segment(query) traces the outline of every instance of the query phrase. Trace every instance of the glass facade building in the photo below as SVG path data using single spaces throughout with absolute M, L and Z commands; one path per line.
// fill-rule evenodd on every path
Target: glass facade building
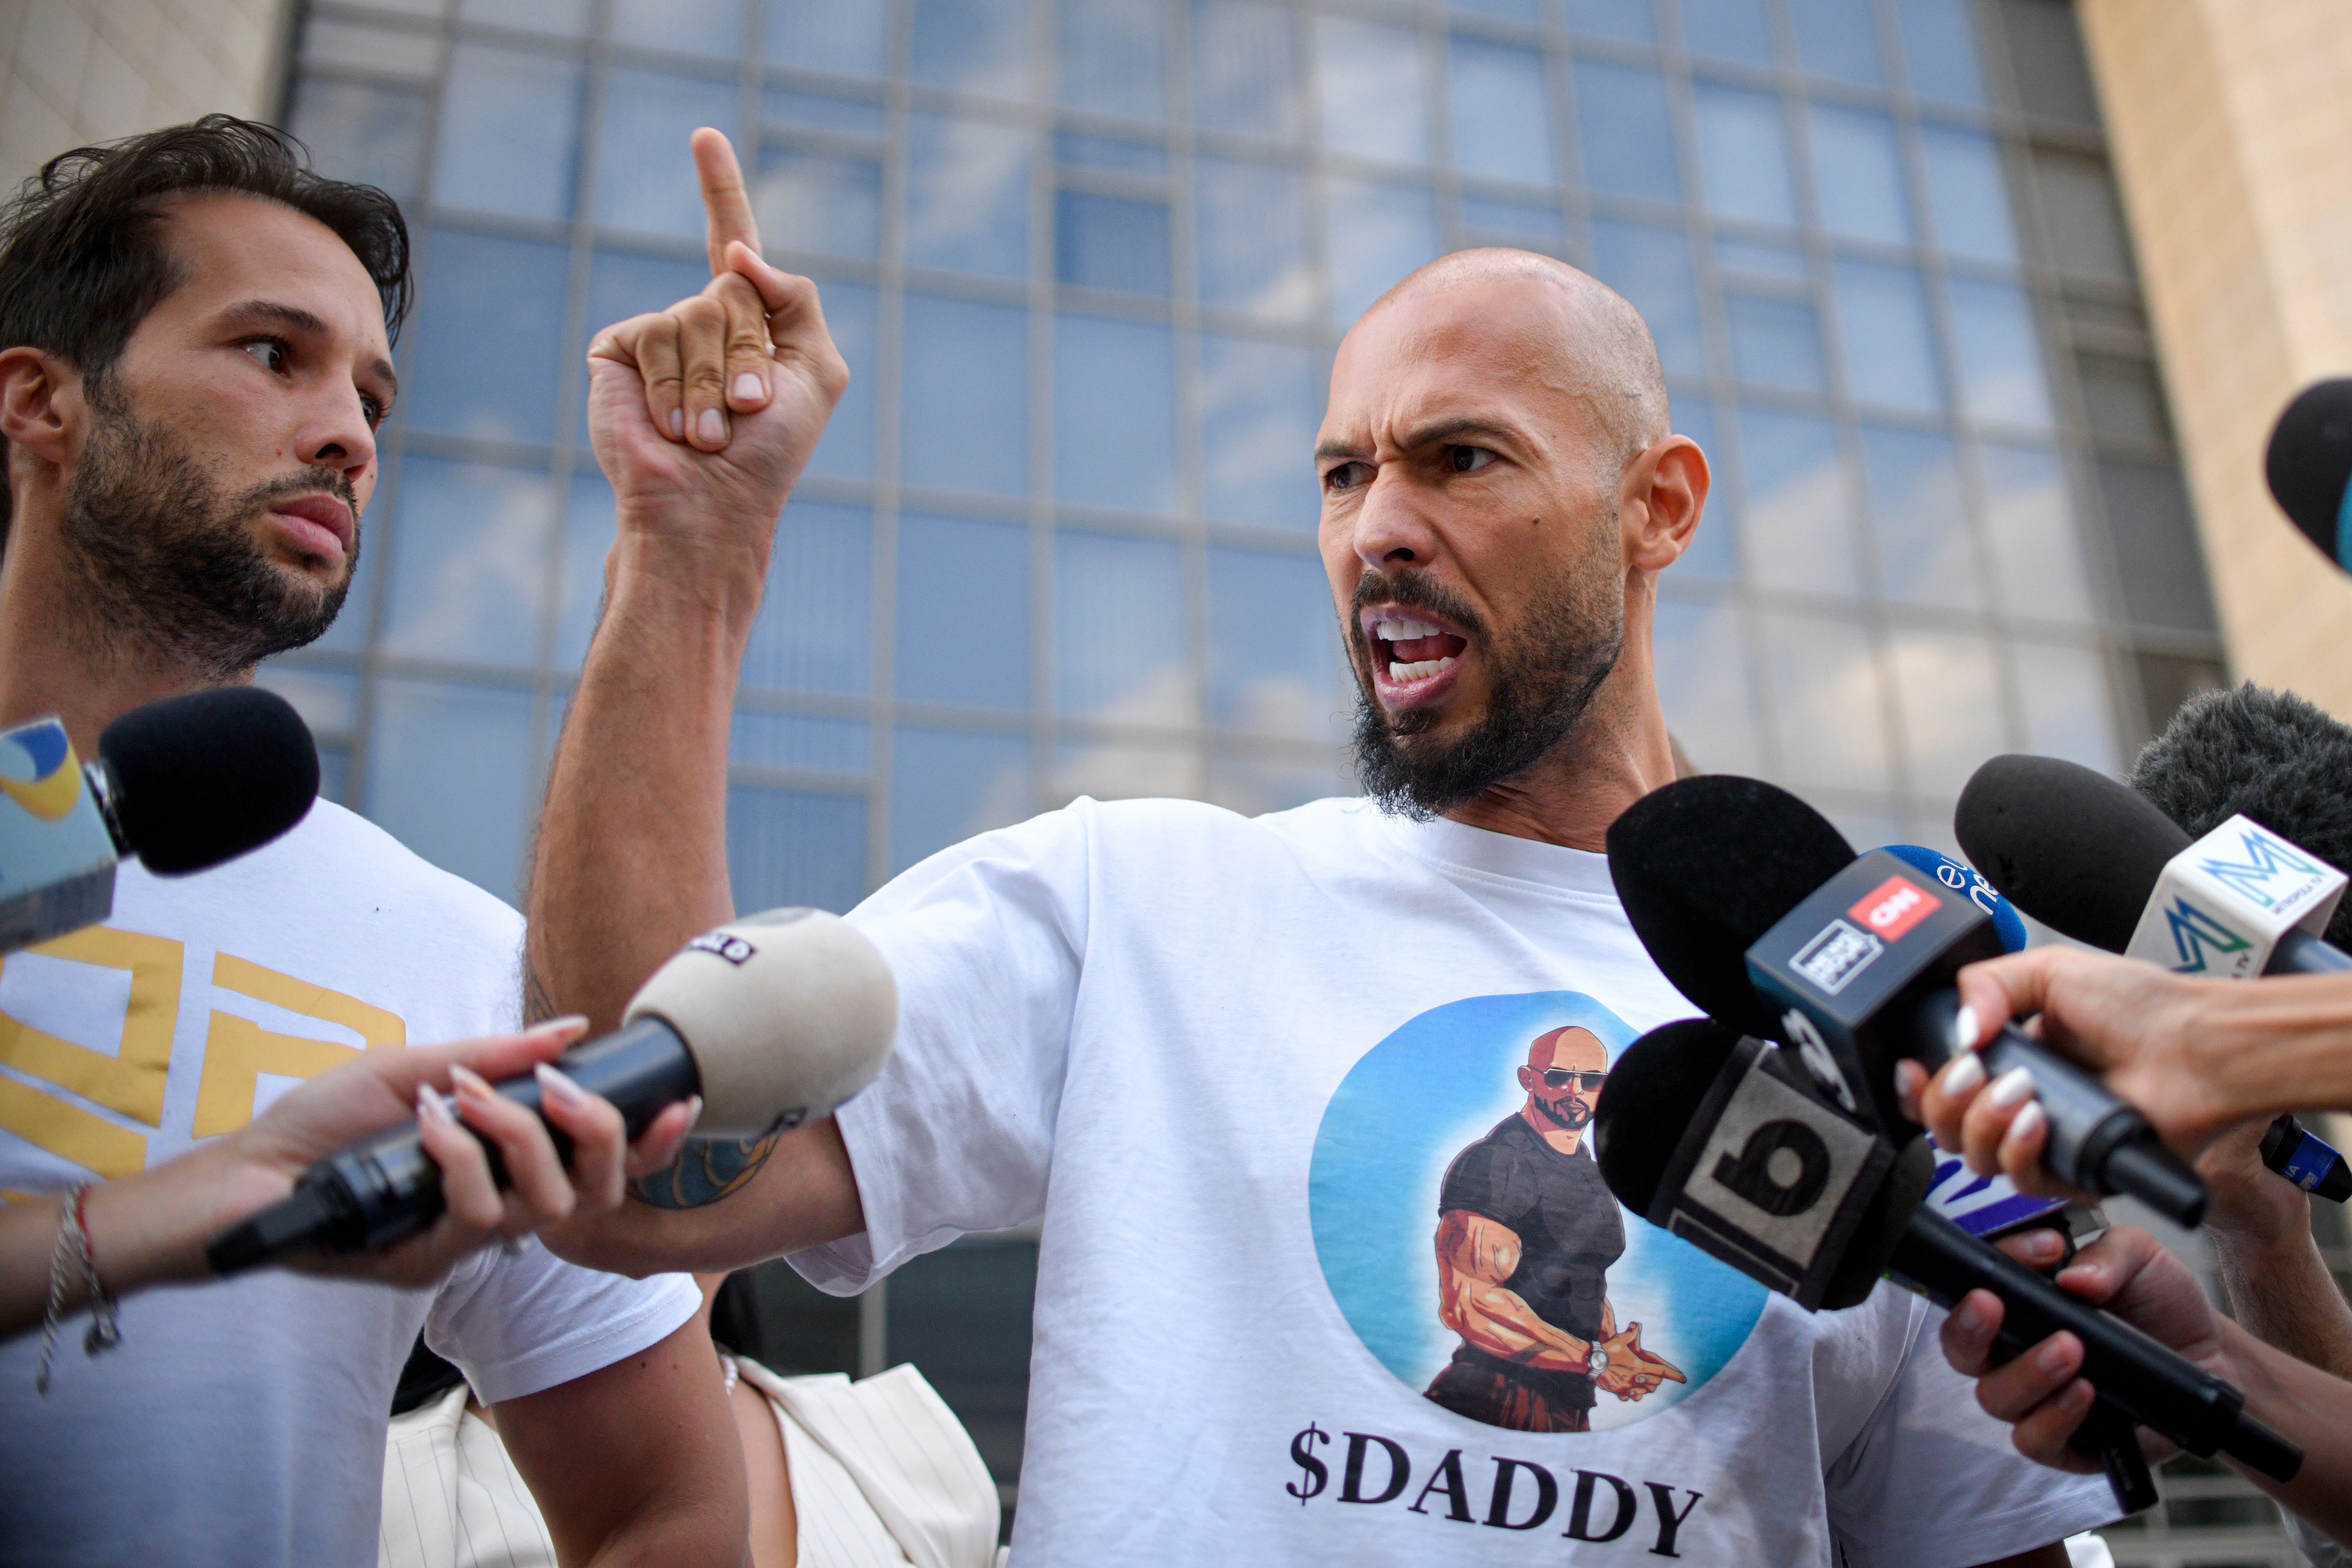
M 269 668 L 327 742 L 331 790 L 441 865 L 515 899 L 551 742 L 595 617 L 614 505 L 586 440 L 582 354 L 595 328 L 697 290 L 708 276 L 687 134 L 718 125 L 742 153 L 770 258 L 814 277 L 855 380 L 783 519 L 734 724 L 729 840 L 739 902 L 843 907 L 944 844 L 1085 795 L 1192 795 L 1254 813 L 1351 788 L 1341 744 L 1352 700 L 1315 542 L 1314 441 L 1331 350 L 1356 314 L 1405 272 L 1453 248 L 1497 243 L 1550 252 L 1592 270 L 1639 306 L 1660 343 L 1676 421 L 1714 459 L 1716 494 L 1696 546 L 1663 584 L 1656 654 L 1668 719 L 1697 766 L 1773 777 L 1813 799 L 1858 842 L 1948 842 L 1952 800 L 1987 754 L 2031 750 L 2116 770 L 2185 692 L 2220 678 L 2220 644 L 2073 12 L 2060 0 L 314 0 L 300 16 L 284 114 L 330 172 L 385 185 L 410 213 L 421 283 L 357 588 L 332 634 Z M 1008 1488 L 1017 1474 L 1028 1243 L 1010 1237 L 922 1260 L 861 1303 L 823 1304 L 781 1274 L 767 1280 L 819 1363 L 921 1361 L 974 1425 Z M 993 1300 L 1003 1355 L 958 1328 L 957 1300 Z

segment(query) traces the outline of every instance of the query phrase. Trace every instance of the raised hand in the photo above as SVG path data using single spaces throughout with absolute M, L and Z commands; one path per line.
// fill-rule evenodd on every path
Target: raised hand
M 1664 1381 L 1686 1383 L 1687 1379 L 1680 1370 L 1664 1359 L 1643 1349 L 1640 1342 L 1642 1325 L 1638 1321 L 1601 1342 L 1610 1363 L 1595 1382 L 1597 1389 L 1633 1402 L 1653 1392 Z

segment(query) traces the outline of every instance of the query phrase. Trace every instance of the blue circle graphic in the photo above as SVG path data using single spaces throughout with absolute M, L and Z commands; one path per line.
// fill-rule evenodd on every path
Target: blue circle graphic
M 1441 1182 L 1455 1156 L 1527 1103 L 1516 1076 L 1535 1037 L 1563 1026 L 1579 1026 L 1600 1037 L 1612 1062 L 1636 1034 L 1601 1004 L 1577 992 L 1552 992 L 1465 998 L 1428 1010 L 1404 1024 L 1359 1060 L 1334 1093 L 1320 1124 L 1310 1165 L 1310 1222 L 1318 1264 L 1342 1315 L 1372 1354 L 1415 1394 L 1425 1390 L 1462 1342 L 1440 1319 L 1435 1239 Z M 1595 1431 L 1630 1425 L 1670 1408 L 1696 1391 L 1738 1352 L 1761 1313 L 1767 1292 L 1762 1286 L 1622 1208 L 1627 1236 L 1626 1252 L 1607 1271 L 1606 1293 L 1620 1331 L 1638 1321 L 1643 1349 L 1673 1363 L 1686 1377 L 1635 1402 L 1601 1394 L 1590 1418 Z

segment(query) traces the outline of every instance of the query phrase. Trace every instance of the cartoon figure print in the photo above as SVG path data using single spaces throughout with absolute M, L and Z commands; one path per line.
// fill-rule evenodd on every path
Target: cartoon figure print
M 1440 1319 L 1461 1342 L 1426 1390 L 1426 1397 L 1454 1413 L 1499 1427 L 1538 1432 L 1588 1432 L 1598 1393 L 1636 1402 L 1668 1380 L 1685 1383 L 1682 1370 L 1641 1347 L 1639 1321 L 1618 1330 L 1607 1294 L 1607 1270 L 1627 1248 L 1623 1219 L 1583 1138 L 1607 1077 L 1607 1048 L 1591 1030 L 1570 1025 L 1536 1037 L 1516 1077 L 1528 1096 L 1522 1107 L 1454 1157 L 1441 1182 L 1436 1236 Z

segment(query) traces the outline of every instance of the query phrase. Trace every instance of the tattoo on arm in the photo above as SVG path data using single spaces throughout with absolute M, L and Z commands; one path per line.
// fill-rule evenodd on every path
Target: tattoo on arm
M 535 965 L 526 960 L 524 976 L 523 1023 L 527 1028 L 559 1016 L 554 1002 Z
M 688 1140 L 674 1163 L 663 1170 L 631 1181 L 630 1194 L 651 1206 L 673 1209 L 698 1208 L 723 1200 L 750 1183 L 771 1156 L 782 1132 L 777 1131 L 753 1140 L 697 1139 Z

